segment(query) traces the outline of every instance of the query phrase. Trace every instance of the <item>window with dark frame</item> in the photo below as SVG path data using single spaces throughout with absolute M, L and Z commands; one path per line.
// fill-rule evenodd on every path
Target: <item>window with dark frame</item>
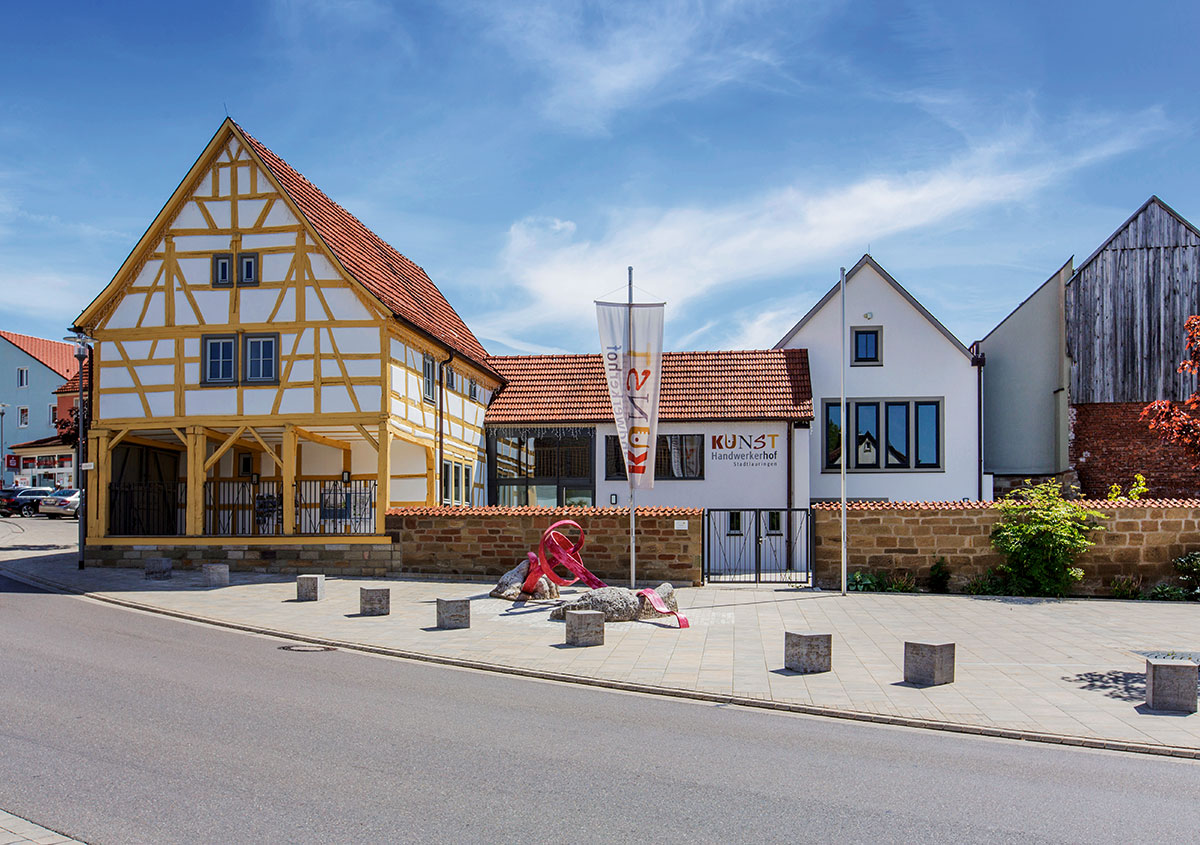
M 767 511 L 767 520 L 766 533 L 772 535 L 777 535 L 782 534 L 782 511 Z
M 469 398 L 473 401 L 478 401 L 478 384 L 473 378 L 469 383 Z
M 431 355 L 426 354 L 423 358 L 423 399 L 432 403 L 435 399 L 435 361 Z
M 940 410 L 938 402 L 916 402 L 914 414 L 915 419 L 914 434 L 915 445 L 914 450 L 915 466 L 919 468 L 931 468 L 940 466 Z
M 657 436 L 655 466 L 655 480 L 704 480 L 704 434 L 661 434 Z M 605 441 L 605 480 L 627 480 L 625 463 L 621 452 L 619 438 L 615 435 L 607 435 Z
M 876 365 L 881 363 L 881 330 L 877 328 L 852 329 L 852 348 L 853 352 L 852 365 Z
M 29 385 L 29 369 L 26 367 L 17 367 L 17 388 L 27 388 Z
M 742 512 L 738 510 L 728 512 L 727 535 L 742 535 Z
M 279 346 L 277 334 L 244 335 L 243 370 L 243 380 L 247 383 L 278 383 L 278 354 Z
M 233 287 L 233 254 L 214 254 L 212 258 L 211 279 L 212 286 L 217 287 Z
M 203 336 L 202 343 L 202 383 L 211 384 L 235 384 L 237 379 L 237 337 L 232 335 Z
M 906 468 L 910 465 L 909 450 L 909 414 L 910 404 L 906 402 L 888 402 L 885 406 L 885 430 L 886 434 L 885 465 L 889 468 Z
M 238 476 L 249 476 L 253 474 L 254 468 L 253 455 L 247 452 L 238 454 Z
M 941 416 L 943 400 L 939 399 L 873 399 L 849 400 L 846 406 L 853 423 L 849 442 L 852 459 L 850 471 L 926 470 L 943 468 Z M 839 470 L 840 429 L 841 414 L 836 400 L 823 403 L 824 471 Z
M 237 282 L 239 286 L 255 286 L 259 284 L 259 257 L 258 253 L 248 252 L 238 253 L 238 275 Z

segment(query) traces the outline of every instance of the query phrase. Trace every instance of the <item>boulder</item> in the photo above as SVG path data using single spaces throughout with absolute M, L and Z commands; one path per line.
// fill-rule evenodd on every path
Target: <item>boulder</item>
M 669 583 L 664 583 L 653 589 L 662 599 L 669 609 L 674 612 L 678 612 L 678 603 L 673 586 Z M 639 608 L 638 619 L 659 618 L 665 615 L 657 612 L 644 595 L 638 595 Z
M 529 560 L 523 560 L 515 567 L 501 577 L 496 587 L 491 591 L 490 596 L 511 601 L 516 601 L 522 598 L 545 599 L 557 599 L 560 595 L 557 586 L 544 575 L 538 580 L 537 588 L 532 596 L 526 595 L 521 592 L 523 584 L 529 573 Z
M 551 611 L 549 618 L 553 620 L 564 620 L 566 611 L 571 610 L 592 610 L 604 612 L 605 622 L 635 621 L 639 616 L 639 601 L 635 592 L 627 588 L 615 587 L 605 587 L 584 592 L 577 598 L 556 607 Z

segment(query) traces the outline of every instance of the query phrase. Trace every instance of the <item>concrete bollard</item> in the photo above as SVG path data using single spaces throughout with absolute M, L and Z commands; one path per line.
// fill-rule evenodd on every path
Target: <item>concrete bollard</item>
M 229 568 L 228 564 L 221 564 L 211 563 L 202 565 L 202 570 L 207 586 L 212 587 L 229 586 L 230 582 Z
M 589 646 L 604 645 L 604 613 L 600 611 L 588 610 L 567 610 L 565 614 L 566 632 L 565 644 L 576 646 Z
M 953 683 L 955 670 L 955 643 L 951 642 L 938 643 L 906 641 L 904 645 L 904 681 L 915 685 L 930 686 Z
M 1146 707 L 1152 710 L 1196 713 L 1198 701 L 1197 687 L 1199 666 L 1190 660 L 1178 659 L 1146 658 Z
M 297 576 L 297 601 L 318 601 L 325 598 L 325 574 L 306 574 Z
M 371 588 L 361 587 L 360 592 L 360 615 L 368 616 L 390 615 L 390 588 Z
M 436 602 L 437 608 L 437 627 L 441 629 L 461 629 L 470 628 L 470 601 L 466 599 L 456 599 L 448 600 L 438 598 Z
M 818 673 L 831 671 L 831 647 L 832 635 L 827 633 L 799 632 L 785 631 L 784 665 L 786 669 L 803 673 Z
M 144 579 L 164 580 L 172 578 L 172 562 L 171 558 L 156 557 L 145 559 L 144 568 Z

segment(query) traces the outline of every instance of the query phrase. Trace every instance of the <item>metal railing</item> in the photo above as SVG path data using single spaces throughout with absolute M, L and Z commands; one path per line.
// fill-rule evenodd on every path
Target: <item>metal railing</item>
M 705 522 L 703 576 L 706 581 L 720 582 L 775 583 L 805 583 L 810 580 L 813 542 L 809 509 L 709 509 L 705 511 Z
M 376 534 L 376 520 L 375 515 L 377 488 L 377 481 L 361 479 L 347 482 L 336 480 L 302 480 L 296 482 L 296 500 L 297 534 L 311 535 L 348 534 Z
M 108 535 L 113 536 L 173 536 L 185 534 L 186 485 L 179 483 L 133 482 L 129 483 L 110 483 L 109 488 L 109 520 Z
M 264 481 L 257 484 L 240 481 L 205 481 L 204 489 L 203 533 L 208 536 L 267 536 L 283 534 L 282 504 L 283 500 L 281 482 Z

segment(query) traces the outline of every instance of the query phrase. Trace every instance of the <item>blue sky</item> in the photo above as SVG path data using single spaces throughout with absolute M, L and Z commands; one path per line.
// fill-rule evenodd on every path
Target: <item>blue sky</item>
M 55 338 L 107 283 L 227 113 L 430 273 L 490 351 L 593 351 L 597 344 L 592 299 L 620 288 L 632 264 L 640 297 L 667 300 L 667 349 L 769 347 L 867 250 L 966 343 L 979 338 L 1073 254 L 1081 261 L 1152 193 L 1200 223 L 1196 93 L 1200 7 L 1195 3 L 1021 2 L 657 2 L 384 2 L 380 0 L 281 0 L 270 2 L 12 4 L 7 7 L 0 94 L 0 327 Z

